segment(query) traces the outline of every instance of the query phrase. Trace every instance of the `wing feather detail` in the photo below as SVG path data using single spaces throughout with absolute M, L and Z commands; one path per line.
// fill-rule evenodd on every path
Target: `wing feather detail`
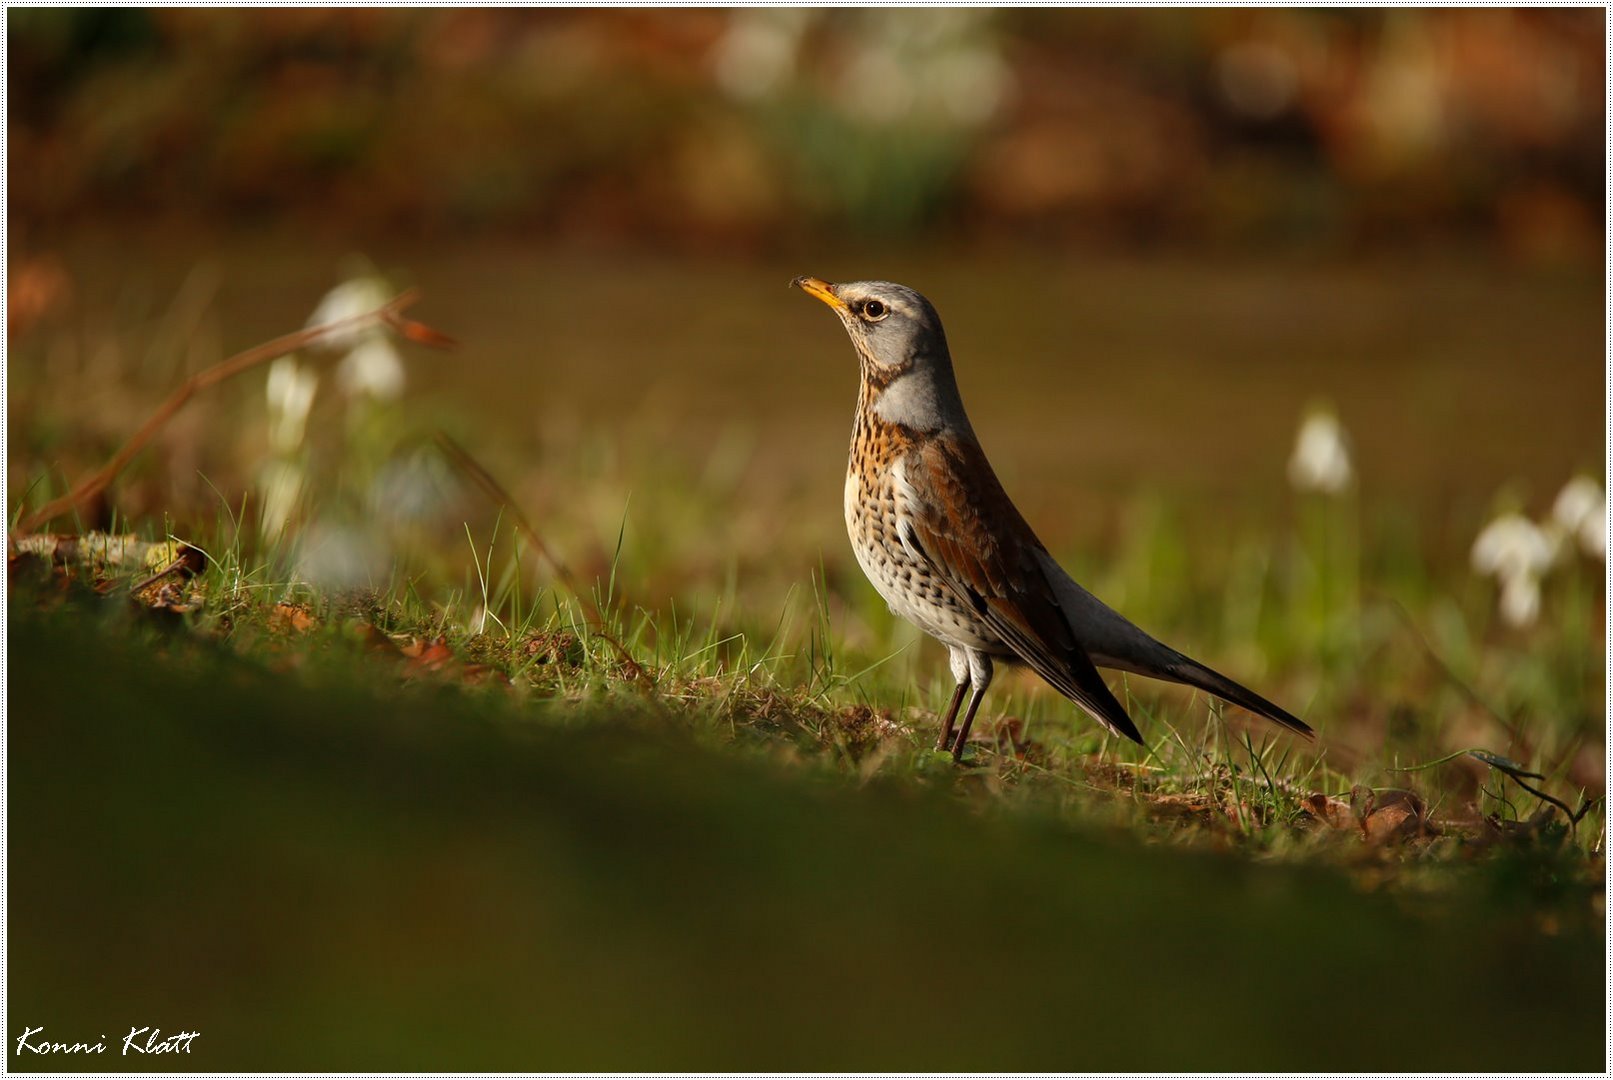
M 914 448 L 902 461 L 901 483 L 909 489 L 903 531 L 911 535 L 903 540 L 928 564 L 937 580 L 978 617 L 1020 660 L 1113 733 L 1142 743 L 1135 725 L 1108 688 L 1074 632 L 1038 556 L 1046 550 L 1007 496 L 978 446 L 971 440 L 942 435 Z

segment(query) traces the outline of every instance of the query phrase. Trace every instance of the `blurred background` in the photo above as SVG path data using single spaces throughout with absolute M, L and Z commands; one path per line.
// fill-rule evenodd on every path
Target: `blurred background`
M 851 12 L 784 10 L 721 12 L 21 11 L 11 20 L 11 204 L 28 240 L 43 241 L 92 214 L 191 227 L 296 222 L 352 238 L 461 238 L 470 230 L 541 243 L 581 239 L 681 250 L 771 251 L 836 230 L 1024 242 L 1059 251 L 1074 243 L 1269 246 L 1348 252 L 1449 242 L 1532 262 L 1600 259 L 1603 18 L 1599 11 Z
M 457 486 L 427 442 L 445 429 L 500 479 L 587 582 L 625 561 L 628 606 L 745 609 L 763 623 L 821 566 L 848 642 L 876 650 L 902 634 L 864 588 L 846 550 L 838 506 L 856 369 L 838 326 L 785 282 L 797 274 L 901 280 L 927 293 L 943 313 L 975 426 L 1010 490 L 1052 549 L 1145 624 L 1191 623 L 1257 671 L 1317 652 L 1271 605 L 1342 577 L 1344 592 L 1414 605 L 1449 596 L 1516 629 L 1540 621 L 1539 584 L 1568 563 L 1584 634 L 1598 635 L 1599 601 L 1583 598 L 1601 550 L 1603 431 L 1603 13 L 1595 10 L 1283 11 L 118 11 L 11 12 L 8 485 L 34 505 L 101 462 L 180 378 L 238 349 L 420 285 L 420 316 L 464 343 L 447 357 L 374 339 L 347 355 L 307 354 L 222 386 L 183 413 L 81 522 L 229 523 L 249 544 L 290 544 L 307 579 L 345 585 L 424 573 L 469 582 L 466 524 L 496 532 L 496 515 Z M 1528 527 L 1495 550 L 1472 547 L 1491 519 Z
M 517 439 L 556 412 L 605 424 L 687 418 L 696 443 L 719 432 L 785 432 L 831 493 L 853 369 L 832 325 L 782 289 L 794 274 L 903 279 L 931 295 L 949 321 L 966 395 L 997 459 L 1035 485 L 1080 482 L 1082 492 L 1155 480 L 1226 486 L 1276 460 L 1303 404 L 1321 395 L 1341 409 L 1379 483 L 1438 495 L 1525 479 L 1540 498 L 1567 467 L 1600 465 L 1600 270 L 1603 245 L 1603 27 L 1601 11 L 853 12 L 772 10 L 647 12 L 29 10 L 10 17 L 10 332 L 19 449 L 56 421 L 30 374 L 93 371 L 94 399 L 70 394 L 77 421 L 105 408 L 107 436 L 123 428 L 116 383 L 138 378 L 142 353 L 181 367 L 302 323 L 320 295 L 367 259 L 401 284 L 424 285 L 433 318 L 468 345 L 453 365 L 411 363 L 407 385 L 498 420 Z M 14 454 L 13 485 L 43 460 Z M 242 465 L 262 445 L 230 448 Z M 193 468 L 166 472 L 183 489 Z

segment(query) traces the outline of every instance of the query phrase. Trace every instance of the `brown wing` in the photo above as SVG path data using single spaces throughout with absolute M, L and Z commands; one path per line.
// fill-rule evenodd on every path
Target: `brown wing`
M 973 441 L 944 436 L 928 441 L 905 456 L 905 476 L 914 493 L 912 512 L 904 518 L 905 540 L 930 566 L 936 577 L 1034 671 L 1111 731 L 1142 743 L 1138 730 L 1103 681 L 1090 657 L 1079 644 L 1036 554 L 1044 548 L 1001 487 L 982 451 Z

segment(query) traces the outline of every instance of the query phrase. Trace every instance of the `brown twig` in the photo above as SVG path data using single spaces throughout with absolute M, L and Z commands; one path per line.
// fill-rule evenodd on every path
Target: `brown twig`
M 1558 799 L 1526 782 L 1526 779 L 1545 780 L 1541 773 L 1526 771 L 1516 763 L 1481 750 L 1468 750 L 1467 754 L 1489 765 L 1514 781 L 1519 787 L 1561 810 L 1568 821 L 1571 832 L 1577 830 L 1578 823 L 1595 804 L 1595 799 L 1584 799 L 1578 812 L 1573 811 L 1566 802 Z
M 187 378 L 100 470 L 80 482 L 72 490 L 19 520 L 15 531 L 29 534 L 57 516 L 71 510 L 103 491 L 194 394 L 251 368 L 317 342 L 340 332 L 351 332 L 383 324 L 408 339 L 438 347 L 451 346 L 452 340 L 417 322 L 403 318 L 401 313 L 419 299 L 419 290 L 410 289 L 375 310 L 319 326 L 290 333 L 245 350 Z
M 1416 638 L 1430 661 L 1448 681 L 1475 705 L 1487 713 L 1503 727 L 1514 742 L 1530 753 L 1534 752 L 1532 744 L 1523 734 L 1520 727 L 1505 717 L 1491 705 L 1447 664 L 1422 632 L 1408 610 L 1397 599 L 1389 598 L 1392 609 Z M 1482 750 L 1466 750 L 1450 756 L 1472 756 L 1508 776 L 1523 789 L 1562 810 L 1572 830 L 1576 829 L 1579 822 L 1595 804 L 1595 799 L 1585 799 L 1576 813 L 1566 803 L 1525 782 L 1525 778 L 1544 779 L 1541 774 L 1524 771 L 1513 763 Z
M 207 559 L 205 554 L 199 549 L 180 542 L 175 558 L 167 565 L 130 586 L 131 593 L 137 593 L 159 580 L 178 571 L 185 571 L 192 576 L 205 568 Z
M 1576 831 L 1579 822 L 1595 804 L 1596 800 L 1587 798 L 1583 802 L 1579 811 L 1575 812 L 1566 803 L 1523 781 L 1516 775 L 1512 775 L 1513 781 L 1525 790 L 1561 810 L 1568 821 L 1571 833 Z

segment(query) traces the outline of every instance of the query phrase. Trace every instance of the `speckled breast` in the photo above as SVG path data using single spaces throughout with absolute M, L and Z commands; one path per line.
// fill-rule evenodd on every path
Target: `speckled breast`
M 947 645 L 994 653 L 1003 650 L 1000 641 L 980 624 L 972 612 L 961 604 L 926 564 L 902 543 L 902 518 L 908 513 L 895 473 L 901 459 L 899 454 L 878 461 L 865 451 L 860 456 L 855 439 L 845 486 L 844 507 L 848 532 L 859 566 L 893 611 Z

